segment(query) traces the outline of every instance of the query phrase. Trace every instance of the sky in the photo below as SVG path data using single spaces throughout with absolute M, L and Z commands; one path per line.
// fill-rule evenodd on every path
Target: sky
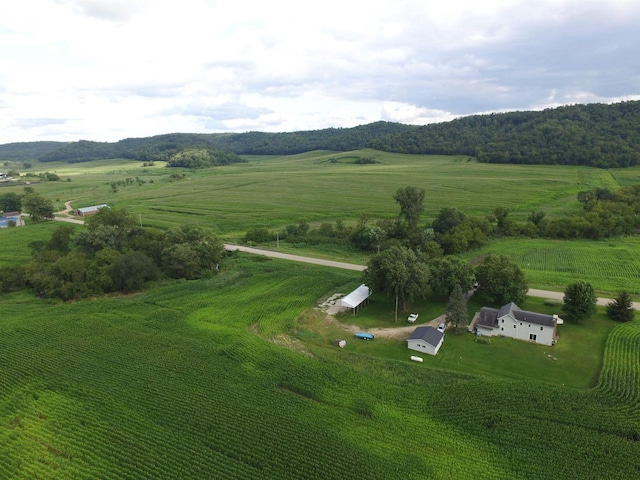
M 381 120 L 419 125 L 445 121 L 471 114 L 520 110 L 534 110 L 578 103 L 610 103 L 640 98 L 640 0 L 393 0 L 294 0 L 1 0 L 0 5 L 0 144 L 29 141 L 109 141 L 177 132 L 204 133 L 260 131 L 277 132 L 351 127 Z

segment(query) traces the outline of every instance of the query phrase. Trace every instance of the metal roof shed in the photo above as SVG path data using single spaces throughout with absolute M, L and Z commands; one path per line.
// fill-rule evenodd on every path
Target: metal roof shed
M 357 309 L 363 305 L 368 299 L 371 293 L 369 287 L 363 284 L 341 299 L 341 306 L 344 308 L 349 308 L 353 310 L 354 316 Z

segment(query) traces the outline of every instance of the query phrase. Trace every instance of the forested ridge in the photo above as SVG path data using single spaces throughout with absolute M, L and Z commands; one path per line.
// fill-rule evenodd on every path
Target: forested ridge
M 422 126 L 401 134 L 384 136 L 371 141 L 368 146 L 376 149 L 393 152 L 416 154 L 457 154 L 473 156 L 480 162 L 496 163 L 585 165 L 599 167 L 626 167 L 640 164 L 640 101 L 630 101 L 610 105 L 602 104 L 574 105 L 539 111 L 528 111 L 469 116 L 444 123 Z
M 640 165 L 640 100 L 611 104 L 574 105 L 539 111 L 524 111 L 463 117 L 452 121 L 424 126 L 414 126 L 382 121 L 350 128 L 331 128 L 319 130 L 278 133 L 255 132 L 199 134 L 177 133 L 141 138 L 130 138 L 111 143 L 81 140 L 77 142 L 35 142 L 0 145 L 0 160 L 27 160 L 81 162 L 99 159 L 124 158 L 141 161 L 170 161 L 177 155 L 184 157 L 185 150 L 197 149 L 200 156 L 204 150 L 211 158 L 211 164 L 225 164 L 238 160 L 232 155 L 289 155 L 315 150 L 349 151 L 368 147 L 385 151 L 412 154 L 469 155 L 481 162 L 496 163 L 584 165 L 604 168 Z

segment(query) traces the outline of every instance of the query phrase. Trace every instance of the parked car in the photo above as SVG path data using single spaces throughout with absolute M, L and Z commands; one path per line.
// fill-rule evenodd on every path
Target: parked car
M 408 317 L 407 321 L 410 323 L 415 323 L 418 318 L 419 314 L 415 313 L 411 313 Z
M 445 323 L 440 323 L 438 327 L 437 326 L 437 330 L 444 333 L 444 332 L 446 328 L 446 327 Z

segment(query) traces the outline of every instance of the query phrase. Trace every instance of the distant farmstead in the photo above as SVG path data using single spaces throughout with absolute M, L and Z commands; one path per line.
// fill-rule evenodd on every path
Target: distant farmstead
M 558 338 L 557 325 L 562 324 L 563 320 L 556 315 L 548 315 L 522 310 L 514 303 L 509 303 L 499 309 L 484 307 L 476 315 L 474 320 L 476 332 L 481 335 L 492 336 L 504 336 L 550 346 L 555 344 Z
M 85 216 L 89 216 L 94 214 L 97 213 L 100 209 L 105 208 L 109 208 L 109 206 L 105 204 L 101 204 L 103 205 L 98 205 L 94 206 L 79 208 L 75 210 L 75 215 L 84 217 Z

